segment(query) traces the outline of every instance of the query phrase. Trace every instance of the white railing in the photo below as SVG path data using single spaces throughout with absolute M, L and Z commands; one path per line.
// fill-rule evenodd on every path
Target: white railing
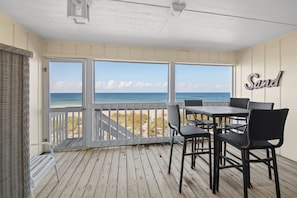
M 50 109 L 49 119 L 50 123 L 49 132 L 49 137 L 52 143 L 61 147 L 61 145 L 67 147 L 66 140 L 75 140 L 84 138 L 87 132 L 90 140 L 86 140 L 87 146 L 94 147 L 122 145 L 143 144 L 169 142 L 167 116 L 167 110 L 166 103 L 119 103 L 117 104 L 113 103 L 111 104 L 95 104 L 92 111 L 92 127 L 87 127 L 92 130 L 83 132 L 83 128 L 84 122 L 82 110 L 81 108 L 56 108 Z M 185 123 L 185 113 L 183 110 L 183 102 L 179 103 L 181 110 L 181 118 L 184 125 Z M 205 103 L 202 105 L 227 105 L 227 103 Z
M 92 142 L 99 145 L 121 145 L 153 143 L 164 142 L 168 141 L 167 118 L 167 114 L 166 103 L 126 103 L 124 104 L 101 104 L 96 106 L 98 107 L 94 110 L 95 112 L 95 130 L 92 136 Z
M 79 108 L 51 108 L 49 114 L 49 130 L 48 139 L 49 137 L 51 143 L 55 145 L 59 145 L 64 143 L 66 141 L 65 140 L 82 138 L 83 136 L 83 121 L 82 110 Z

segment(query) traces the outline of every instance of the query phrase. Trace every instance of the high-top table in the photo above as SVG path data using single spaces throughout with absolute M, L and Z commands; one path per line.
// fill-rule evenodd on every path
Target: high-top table
M 239 108 L 228 106 L 186 106 L 185 109 L 194 113 L 205 115 L 211 117 L 213 121 L 213 132 L 214 152 L 214 158 L 213 162 L 216 163 L 215 157 L 216 151 L 216 149 L 220 149 L 218 147 L 219 143 L 217 141 L 217 135 L 220 130 L 222 130 L 221 123 L 217 123 L 217 122 L 221 122 L 223 118 L 226 118 L 232 116 L 248 116 L 249 112 L 249 110 L 247 109 Z M 214 194 L 216 191 L 216 178 L 217 173 L 215 172 L 215 168 L 213 168 L 213 183 L 212 185 L 213 187 L 212 190 Z M 218 164 L 214 164 L 214 167 L 218 166 Z

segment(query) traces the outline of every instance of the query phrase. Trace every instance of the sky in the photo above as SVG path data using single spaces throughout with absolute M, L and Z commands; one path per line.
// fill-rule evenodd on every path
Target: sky
M 95 89 L 96 93 L 125 92 L 167 92 L 168 76 L 168 64 L 150 63 L 138 63 L 101 61 L 96 61 L 94 66 L 95 74 Z M 232 70 L 231 66 L 220 66 L 186 65 L 176 64 L 176 92 L 231 92 Z M 50 62 L 50 93 L 80 93 L 82 85 L 82 63 L 76 62 Z

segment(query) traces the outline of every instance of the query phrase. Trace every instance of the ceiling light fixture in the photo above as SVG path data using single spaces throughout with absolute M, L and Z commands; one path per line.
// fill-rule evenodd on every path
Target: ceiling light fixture
M 185 3 L 181 3 L 173 2 L 171 5 L 170 9 L 171 11 L 172 16 L 179 17 L 183 10 L 185 9 L 186 5 Z
M 89 21 L 89 1 L 87 0 L 67 0 L 67 17 L 72 18 L 76 24 L 87 24 Z

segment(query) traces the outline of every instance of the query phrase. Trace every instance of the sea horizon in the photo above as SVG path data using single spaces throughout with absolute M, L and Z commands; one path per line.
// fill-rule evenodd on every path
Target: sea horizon
M 116 92 L 108 93 L 110 92 L 102 93 L 95 93 L 95 103 L 99 104 L 100 103 L 151 103 L 168 102 L 168 93 L 164 92 L 132 92 L 128 93 Z M 186 99 L 191 100 L 196 99 L 200 99 L 206 102 L 228 102 L 230 98 L 230 92 L 176 92 L 176 102 L 181 102 Z M 66 106 L 70 105 L 71 106 L 75 105 L 76 106 L 81 105 L 82 101 L 82 93 L 50 93 L 50 106 Z

